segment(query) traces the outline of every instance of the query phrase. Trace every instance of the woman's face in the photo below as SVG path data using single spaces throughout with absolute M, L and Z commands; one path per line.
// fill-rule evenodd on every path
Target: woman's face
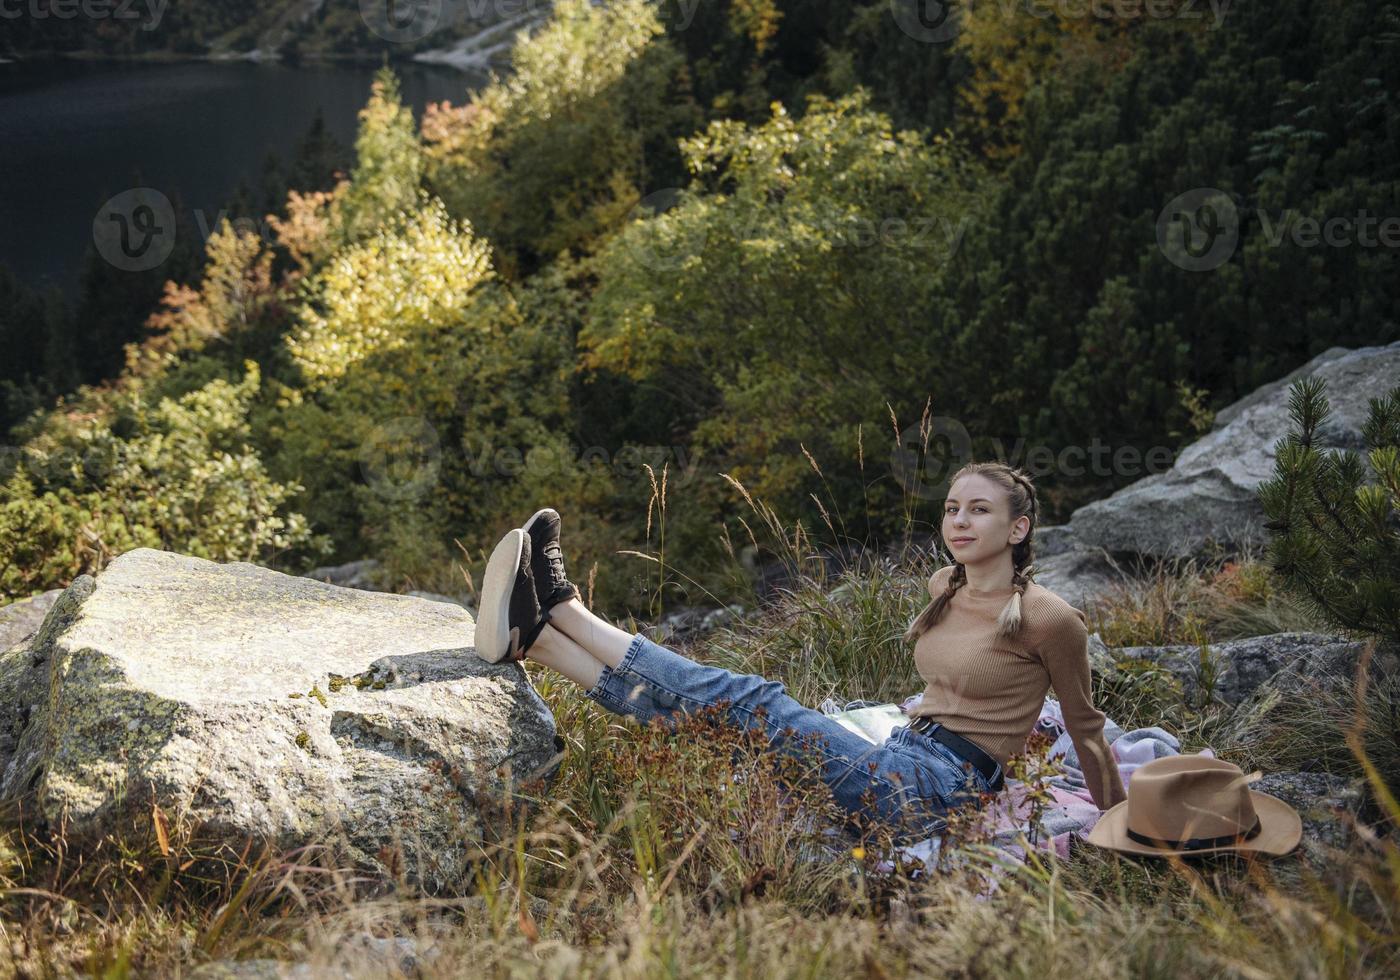
M 1029 518 L 1024 516 L 1012 521 L 1006 493 L 999 485 L 978 473 L 961 477 L 953 483 L 945 500 L 941 534 L 953 558 L 964 564 L 975 564 L 997 555 L 1023 538 L 1029 527 Z

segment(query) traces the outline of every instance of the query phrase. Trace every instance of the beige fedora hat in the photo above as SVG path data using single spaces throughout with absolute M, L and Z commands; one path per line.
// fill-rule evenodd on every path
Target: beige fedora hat
M 1087 836 L 1089 843 L 1126 853 L 1156 856 L 1195 856 L 1228 851 L 1255 852 L 1280 855 L 1290 852 L 1301 841 L 1302 827 L 1298 812 L 1282 800 L 1247 788 L 1259 774 L 1245 775 L 1239 767 L 1223 760 L 1191 754 L 1158 758 L 1137 768 L 1130 777 L 1126 800 L 1105 812 Z

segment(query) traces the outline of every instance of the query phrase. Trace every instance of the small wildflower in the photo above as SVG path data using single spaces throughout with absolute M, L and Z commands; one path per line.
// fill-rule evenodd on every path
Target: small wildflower
M 865 855 L 865 849 L 858 846 L 853 848 L 851 852 L 852 856 L 858 860 L 864 859 Z

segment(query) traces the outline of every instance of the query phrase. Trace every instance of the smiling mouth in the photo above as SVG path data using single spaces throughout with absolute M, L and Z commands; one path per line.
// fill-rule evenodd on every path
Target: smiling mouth
M 969 543 L 976 539 L 972 538 L 960 537 L 962 538 L 954 538 L 950 539 L 950 543 Z

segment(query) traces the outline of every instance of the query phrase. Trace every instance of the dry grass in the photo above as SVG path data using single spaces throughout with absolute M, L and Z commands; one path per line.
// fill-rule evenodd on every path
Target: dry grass
M 1164 561 L 1149 571 L 1118 584 L 1091 611 L 1091 625 L 1110 647 L 1185 644 L 1216 642 L 1282 632 L 1334 632 L 1329 625 L 1314 618 L 1284 590 L 1280 580 L 1267 565 L 1260 547 L 1251 545 L 1230 556 L 1204 556 Z
M 154 814 L 149 828 L 92 845 L 26 827 L 17 813 L 7 815 L 0 853 L 0 971 L 26 977 L 179 975 L 212 961 L 260 959 L 307 964 L 312 975 L 360 976 L 781 977 L 957 975 L 971 977 L 1388 977 L 1400 974 L 1400 850 L 1393 839 L 1361 828 L 1355 846 L 1315 867 L 1294 856 L 1269 863 L 1225 860 L 1189 865 L 1130 861 L 1085 846 L 1067 863 L 1044 857 L 1013 867 L 969 836 L 948 842 L 963 861 L 954 869 L 896 862 L 888 827 L 848 826 L 799 756 L 774 754 L 747 735 L 699 714 L 671 730 L 606 714 L 569 682 L 533 664 L 528 667 L 569 748 L 550 790 L 502 803 L 473 863 L 473 874 L 453 895 L 423 895 L 409 881 L 370 877 L 338 862 L 333 846 L 287 853 L 200 843 L 197 830 Z M 802 529 L 786 529 L 755 500 L 754 544 L 765 532 L 793 564 L 795 586 L 772 609 L 709 637 L 691 655 L 782 680 L 809 705 L 827 696 L 897 700 L 920 686 L 898 636 L 924 600 L 922 557 L 867 558 L 831 583 Z M 1180 568 L 1105 609 L 1100 625 L 1122 643 L 1170 641 L 1292 621 L 1269 579 L 1248 562 L 1211 570 Z M 1400 813 L 1381 772 L 1394 758 L 1379 750 L 1395 695 L 1367 693 L 1359 701 L 1300 699 L 1283 724 L 1237 718 L 1239 738 L 1219 747 L 1290 765 L 1330 730 L 1328 768 L 1364 775 L 1374 804 L 1393 825 Z M 1126 723 L 1160 723 L 1205 737 L 1223 737 L 1232 721 L 1186 706 L 1161 677 L 1142 673 L 1097 680 L 1099 698 Z M 658 583 L 675 568 L 657 560 Z

